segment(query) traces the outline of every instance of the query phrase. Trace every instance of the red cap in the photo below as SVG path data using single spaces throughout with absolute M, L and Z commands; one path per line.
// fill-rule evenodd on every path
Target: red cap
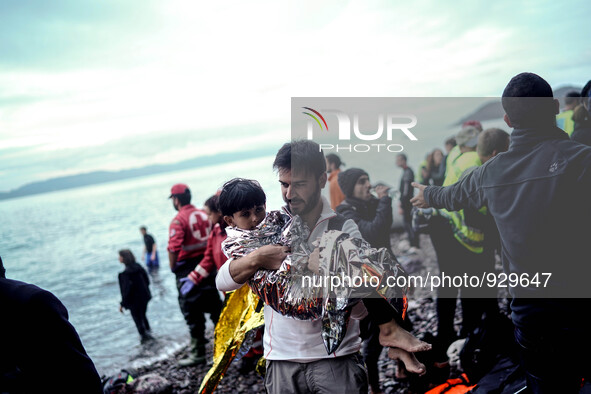
M 469 127 L 471 126 L 474 127 L 479 131 L 483 131 L 483 129 L 482 125 L 479 121 L 475 120 L 470 120 L 468 121 L 467 121 L 462 124 L 462 128 Z
M 189 187 L 185 184 L 180 183 L 172 186 L 171 191 L 171 195 L 168 197 L 170 198 L 178 194 L 184 194 L 186 190 L 189 190 Z

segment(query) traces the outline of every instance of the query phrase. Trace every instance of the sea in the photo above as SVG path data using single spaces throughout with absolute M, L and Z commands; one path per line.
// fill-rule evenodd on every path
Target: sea
M 180 182 L 188 184 L 192 192 L 194 205 L 199 207 L 228 180 L 234 177 L 257 179 L 267 193 L 267 209 L 278 209 L 282 204 L 277 177 L 271 168 L 274 156 L 259 158 L 84 187 L 0 201 L 0 254 L 5 265 L 7 278 L 28 282 L 50 291 L 59 298 L 68 310 L 70 321 L 77 331 L 87 352 L 101 375 L 111 375 L 123 368 L 136 368 L 168 357 L 189 343 L 189 333 L 178 305 L 174 275 L 169 271 L 167 250 L 168 226 L 176 213 L 169 198 L 171 185 Z M 153 297 L 149 304 L 147 315 L 156 341 L 142 346 L 129 311 L 119 314 L 120 291 L 117 276 L 124 268 L 118 260 L 118 250 L 128 248 L 133 252 L 137 260 L 142 260 L 143 240 L 138 228 L 144 224 L 155 238 L 160 260 L 160 269 L 151 274 L 151 290 Z M 208 319 L 207 328 L 211 330 L 213 326 Z

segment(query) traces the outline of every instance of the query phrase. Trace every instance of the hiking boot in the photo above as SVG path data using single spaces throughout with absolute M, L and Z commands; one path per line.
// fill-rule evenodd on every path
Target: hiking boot
M 206 360 L 205 353 L 205 347 L 203 343 L 194 338 L 191 338 L 190 348 L 190 352 L 187 358 L 179 360 L 178 365 L 182 367 L 199 365 L 201 364 L 205 364 Z

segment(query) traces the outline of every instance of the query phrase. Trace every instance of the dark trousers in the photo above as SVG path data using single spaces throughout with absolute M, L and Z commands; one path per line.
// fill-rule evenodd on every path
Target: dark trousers
M 591 360 L 589 356 L 591 352 L 591 347 L 589 343 L 588 334 L 576 333 L 558 329 L 552 330 L 553 321 L 549 321 L 545 334 L 536 330 L 515 329 L 515 337 L 521 351 L 521 363 L 526 371 L 527 383 L 532 393 L 538 394 L 555 393 L 579 393 L 581 382 L 584 377 L 589 378 L 591 374 Z
M 379 372 L 377 364 L 382 351 L 383 347 L 379 342 L 379 326 L 371 319 L 369 315 L 360 322 L 362 327 L 362 331 L 361 335 L 364 340 L 362 346 L 362 353 L 367 370 L 368 383 L 372 389 L 378 391 L 380 386 L 379 381 Z
M 412 224 L 412 205 L 408 205 L 402 204 L 403 216 L 403 221 L 405 232 L 407 233 L 411 247 L 419 247 L 419 234 L 415 233 Z
M 177 277 L 177 288 L 179 292 L 178 300 L 181 311 L 189 328 L 191 337 L 197 339 L 200 343 L 205 343 L 205 318 L 204 313 L 209 313 L 211 321 L 216 325 L 222 308 L 222 303 L 219 294 L 215 285 L 215 275 L 211 275 L 198 285 L 200 286 L 195 286 L 189 293 L 183 296 L 180 292 L 181 283 L 180 282 L 180 277 Z
M 139 334 L 143 339 L 147 335 L 150 330 L 150 326 L 146 316 L 147 308 L 147 302 L 142 304 L 133 306 L 129 309 L 132 317 L 137 329 Z
M 476 327 L 480 321 L 483 313 L 491 314 L 498 313 L 498 309 L 496 297 L 496 289 L 491 289 L 486 286 L 477 288 L 469 287 L 440 287 L 438 291 L 437 304 L 436 302 L 438 321 L 438 342 L 444 350 L 455 340 L 456 336 L 453 323 L 455 314 L 457 296 L 461 293 L 462 317 L 462 327 L 460 336 L 464 337 Z M 490 253 L 477 254 L 470 251 L 457 241 L 454 236 L 450 225 L 446 219 L 441 217 L 433 217 L 430 223 L 430 234 L 436 253 L 440 272 L 451 277 L 456 276 L 475 275 L 481 278 L 483 272 L 494 272 L 494 255 Z

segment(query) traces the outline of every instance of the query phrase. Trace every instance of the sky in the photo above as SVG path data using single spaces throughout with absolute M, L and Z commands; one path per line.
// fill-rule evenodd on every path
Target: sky
M 591 76 L 591 26 L 588 22 L 591 6 L 588 0 L 561 1 L 526 0 L 518 1 L 363 1 L 235 1 L 201 2 L 193 0 L 116 0 L 84 1 L 80 0 L 26 1 L 0 0 L 0 191 L 9 191 L 29 182 L 95 170 L 114 170 L 174 162 L 202 155 L 280 145 L 290 138 L 290 97 L 462 97 L 499 96 L 510 77 L 525 70 L 540 74 L 554 87 L 584 84 Z

